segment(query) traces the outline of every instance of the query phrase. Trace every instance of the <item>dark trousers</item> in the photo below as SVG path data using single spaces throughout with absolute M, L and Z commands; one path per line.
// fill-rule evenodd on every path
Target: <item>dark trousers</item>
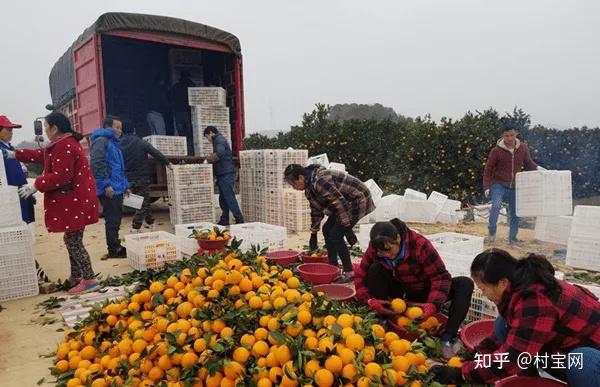
M 334 216 L 330 216 L 323 226 L 322 230 L 326 245 L 329 262 L 331 264 L 337 266 L 338 262 L 338 255 L 342 263 L 344 272 L 349 272 L 353 271 L 352 262 L 348 248 L 344 240 L 344 236 L 348 233 L 348 229 L 352 230 L 351 227 L 346 227 L 342 226 L 338 218 Z
M 94 274 L 91 262 L 90 257 L 83 243 L 83 238 L 84 230 L 81 230 L 73 232 L 68 232 L 64 233 L 64 242 L 68 252 L 70 264 L 70 275 L 72 279 L 90 279 L 94 278 Z
M 190 112 L 175 112 L 175 118 L 177 133 L 178 136 L 185 136 L 187 139 L 188 155 L 194 155 L 193 135 Z M 201 141 L 201 139 L 198 140 Z
M 103 213 L 105 221 L 105 235 L 109 254 L 110 253 L 115 253 L 122 248 L 119 238 L 119 233 L 122 216 L 122 211 L 123 195 L 114 195 L 111 199 L 102 194 L 99 198 L 103 208 Z
M 143 203 L 141 208 L 136 210 L 135 214 L 132 221 L 132 228 L 136 229 L 140 229 L 144 221 L 149 225 L 153 225 L 154 221 L 151 210 L 150 189 L 151 179 L 148 177 L 142 177 L 134 179 L 128 179 L 131 183 L 130 189 L 133 193 L 144 197 Z
M 230 210 L 233 215 L 237 223 L 243 222 L 242 214 L 235 196 L 234 188 L 235 184 L 235 173 L 228 173 L 230 174 L 221 175 L 216 177 L 218 189 L 219 189 L 219 204 L 222 211 L 220 223 L 225 224 L 229 224 L 229 216 Z
M 394 277 L 392 271 L 388 269 L 380 263 L 376 262 L 369 267 L 366 279 L 366 283 L 370 296 L 380 299 L 385 300 L 393 298 L 402 298 L 409 302 L 417 302 L 421 303 L 426 302 L 429 294 L 429 288 L 424 291 L 416 292 L 405 289 L 405 285 Z M 446 302 L 450 302 L 448 316 L 448 320 L 445 331 L 442 335 L 443 341 L 448 341 L 456 336 L 461 324 L 465 319 L 471 304 L 471 300 L 474 287 L 473 281 L 467 277 L 461 276 L 452 278 L 449 295 Z

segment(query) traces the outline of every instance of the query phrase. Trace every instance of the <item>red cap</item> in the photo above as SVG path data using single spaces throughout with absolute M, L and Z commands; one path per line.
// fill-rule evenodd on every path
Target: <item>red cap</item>
M 7 116 L 3 115 L 0 115 L 0 128 L 20 128 L 23 126 L 22 125 L 14 123 L 9 120 Z

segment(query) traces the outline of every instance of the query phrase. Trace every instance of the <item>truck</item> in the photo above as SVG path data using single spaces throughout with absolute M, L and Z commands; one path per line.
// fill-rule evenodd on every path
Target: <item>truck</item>
M 220 86 L 226 90 L 226 101 L 230 114 L 232 152 L 237 159 L 245 133 L 241 44 L 237 37 L 230 33 L 208 25 L 171 17 L 142 14 L 113 12 L 103 14 L 81 34 L 53 66 L 49 76 L 49 83 L 53 107 L 67 115 L 71 120 L 74 130 L 85 136 L 82 145 L 89 148 L 88 136 L 100 126 L 107 114 L 125 117 L 136 127 L 136 134 L 142 137 L 151 134 L 146 115 L 149 109 L 146 103 L 148 85 L 160 78 L 172 86 L 183 71 L 187 72 L 196 86 Z M 157 168 L 156 182 L 152 196 L 166 196 L 166 182 L 164 168 Z M 164 116 L 168 127 L 174 123 L 171 116 L 166 111 Z M 199 162 L 198 158 L 181 157 L 182 162 Z

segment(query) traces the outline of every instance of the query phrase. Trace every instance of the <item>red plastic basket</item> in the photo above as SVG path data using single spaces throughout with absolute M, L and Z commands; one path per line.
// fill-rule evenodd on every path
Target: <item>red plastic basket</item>
M 228 238 L 229 239 L 217 240 L 197 239 L 199 247 L 203 250 L 218 250 L 223 249 L 230 239 Z
M 331 300 L 342 301 L 347 301 L 352 299 L 356 294 L 355 288 L 340 284 L 324 284 L 322 285 L 318 285 L 313 288 L 316 291 L 325 293 L 326 297 Z
M 288 265 L 298 261 L 300 254 L 299 252 L 291 250 L 282 250 L 280 251 L 275 251 L 267 253 L 266 256 L 267 260 L 268 260 L 275 264 L 282 266 Z
M 536 377 L 512 376 L 496 382 L 493 386 L 500 387 L 520 387 L 524 386 L 533 387 L 563 387 L 568 385 L 565 383 L 548 378 Z
M 392 317 L 388 319 L 388 324 L 392 330 L 393 330 L 397 333 L 399 337 L 407 340 L 412 341 L 420 337 L 420 332 L 409 332 L 401 326 L 397 325 L 396 321 L 397 317 Z M 448 319 L 446 315 L 437 312 L 434 316 L 442 325 L 439 331 L 440 334 L 443 330 L 443 328 L 446 324 Z
M 463 327 L 460 333 L 460 338 L 465 347 L 470 351 L 474 351 L 475 347 L 484 339 L 492 335 L 494 331 L 494 327 L 495 319 L 487 319 L 472 322 Z
M 324 263 L 305 263 L 298 266 L 297 269 L 301 278 L 306 282 L 317 285 L 322 284 L 327 284 L 332 282 L 339 274 L 339 267 Z
M 327 255 L 323 255 L 319 257 L 312 257 L 311 255 L 302 253 L 304 254 L 301 254 L 301 258 L 304 263 L 328 263 L 328 257 Z

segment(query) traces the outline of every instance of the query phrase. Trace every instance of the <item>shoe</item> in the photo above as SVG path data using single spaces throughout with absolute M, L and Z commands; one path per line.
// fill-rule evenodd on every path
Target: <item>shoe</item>
M 458 348 L 456 348 L 456 345 L 449 341 L 444 341 L 446 342 L 441 342 L 442 354 L 443 359 L 448 360 L 454 356 L 458 353 Z
M 143 227 L 147 229 L 154 230 L 155 226 L 154 221 L 153 221 L 150 223 L 146 221 L 144 221 L 143 226 Z
M 82 278 L 80 277 L 69 276 L 65 282 L 64 281 L 63 285 L 66 289 L 70 289 L 74 287 L 80 282 L 81 282 Z
M 100 286 L 97 280 L 93 279 L 91 279 L 87 280 L 83 279 L 77 285 L 72 288 L 68 290 L 68 293 L 73 295 L 76 294 L 81 294 L 91 292 L 100 289 Z
M 220 220 L 217 224 L 217 225 L 222 226 L 229 226 L 229 222 L 227 221 Z
M 509 245 L 518 245 L 522 243 L 522 241 L 516 238 L 512 238 L 514 239 L 509 239 L 509 242 L 508 240 Z
M 333 282 L 338 283 L 345 283 L 352 282 L 354 279 L 355 275 L 353 271 L 347 271 L 349 272 L 344 272 Z
M 237 224 L 241 224 L 245 223 L 243 218 L 239 218 L 241 219 L 236 219 L 235 222 Z
M 121 246 L 118 250 L 114 251 L 109 251 L 107 255 L 101 258 L 103 260 L 105 260 L 111 258 L 126 258 L 127 256 L 127 252 L 125 247 Z
M 131 229 L 130 227 L 129 233 L 132 234 L 141 233 L 141 229 L 140 228 L 136 228 L 132 227 Z
M 484 242 L 488 243 L 492 243 L 495 242 L 496 236 L 494 235 L 488 235 L 484 240 Z

